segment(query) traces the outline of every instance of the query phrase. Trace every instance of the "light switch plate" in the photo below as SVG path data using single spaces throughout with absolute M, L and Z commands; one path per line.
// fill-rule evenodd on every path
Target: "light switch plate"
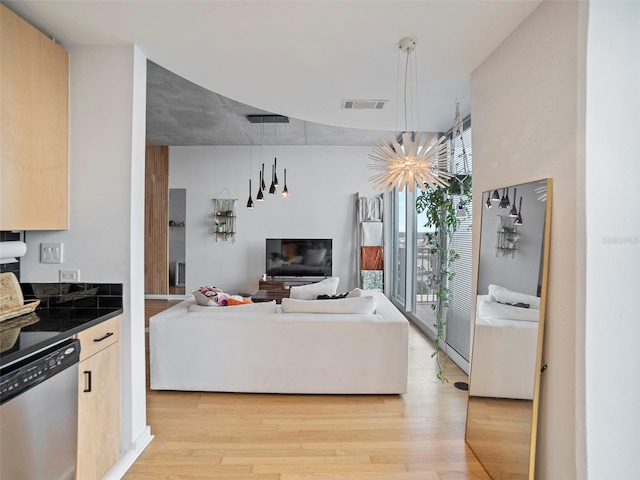
M 63 243 L 41 243 L 40 258 L 40 263 L 50 263 L 57 264 L 62 263 L 63 259 Z

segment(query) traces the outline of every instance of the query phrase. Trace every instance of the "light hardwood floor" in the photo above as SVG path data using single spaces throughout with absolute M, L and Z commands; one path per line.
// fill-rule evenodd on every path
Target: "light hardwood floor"
M 485 480 L 489 478 L 464 441 L 467 392 L 456 389 L 452 383 L 468 379 L 451 361 L 448 367 L 448 385 L 435 382 L 435 361 L 430 356 L 433 350 L 431 342 L 413 326 L 410 331 L 409 391 L 404 395 L 282 395 L 147 391 L 147 416 L 154 439 L 125 476 L 125 480 L 157 479 L 286 480 Z M 156 300 L 147 302 L 148 316 L 174 303 Z

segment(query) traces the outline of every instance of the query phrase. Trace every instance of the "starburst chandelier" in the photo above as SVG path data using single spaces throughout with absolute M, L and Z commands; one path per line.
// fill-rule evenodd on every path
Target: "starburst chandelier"
M 401 136 L 401 145 L 396 137 L 392 136 L 389 140 L 380 139 L 368 157 L 375 163 L 368 165 L 371 169 L 380 172 L 370 178 L 376 188 L 392 191 L 395 187 L 401 190 L 408 186 L 409 191 L 414 191 L 416 185 L 424 191 L 427 185 L 433 188 L 448 187 L 450 178 L 454 176 L 448 172 L 448 156 L 446 136 L 437 137 L 434 133 L 409 132 L 407 121 L 407 87 L 410 55 L 415 51 L 416 41 L 408 36 L 399 41 L 399 49 L 406 54 L 404 90 L 404 109 L 405 131 Z

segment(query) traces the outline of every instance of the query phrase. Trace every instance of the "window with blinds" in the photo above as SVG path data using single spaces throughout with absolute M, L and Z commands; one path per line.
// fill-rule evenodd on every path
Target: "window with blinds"
M 452 269 L 455 275 L 449 286 L 452 294 L 450 304 L 447 313 L 446 340 L 447 345 L 462 357 L 467 363 L 466 367 L 467 371 L 470 356 L 472 307 L 472 211 L 471 198 L 466 206 L 466 212 L 457 231 L 453 236 L 450 246 L 459 254 L 459 259 L 454 262 Z M 471 174 L 472 169 L 471 126 L 469 119 L 464 122 L 463 134 L 455 139 L 455 157 L 451 166 L 453 172 L 459 175 Z M 460 202 L 460 197 L 453 197 L 456 208 Z M 463 142 L 466 155 L 466 160 L 463 151 Z

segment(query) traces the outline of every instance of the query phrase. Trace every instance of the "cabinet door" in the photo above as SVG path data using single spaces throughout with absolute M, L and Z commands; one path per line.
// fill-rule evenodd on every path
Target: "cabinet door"
M 68 55 L 63 48 L 4 6 L 0 5 L 0 226 L 0 230 L 58 230 L 68 228 L 68 112 L 69 90 Z
M 83 480 L 101 479 L 119 458 L 120 448 L 120 434 L 119 343 L 115 343 L 81 362 L 79 366 L 78 439 L 78 468 L 76 479 Z

